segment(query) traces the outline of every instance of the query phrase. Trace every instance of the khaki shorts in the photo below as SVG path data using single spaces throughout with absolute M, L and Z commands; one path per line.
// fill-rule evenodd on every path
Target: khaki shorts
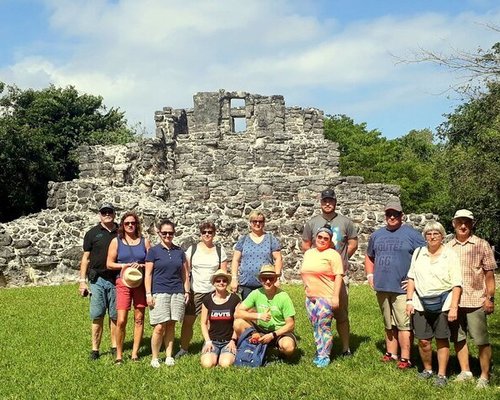
M 406 313 L 406 294 L 402 294 L 389 292 L 377 292 L 376 294 L 378 303 L 383 316 L 385 329 L 389 330 L 395 327 L 399 330 L 403 331 L 407 331 L 411 330 L 410 318 Z
M 477 346 L 487 345 L 490 344 L 489 335 L 487 325 L 487 317 L 482 307 L 478 308 L 459 308 L 457 320 L 450 323 L 451 335 L 451 340 L 454 342 L 460 342 L 467 339 L 467 332 L 469 334 Z
M 200 293 L 192 292 L 191 290 L 189 301 L 187 305 L 186 304 L 185 315 L 193 316 L 197 316 L 200 315 L 204 298 L 208 295 L 210 295 L 210 293 Z

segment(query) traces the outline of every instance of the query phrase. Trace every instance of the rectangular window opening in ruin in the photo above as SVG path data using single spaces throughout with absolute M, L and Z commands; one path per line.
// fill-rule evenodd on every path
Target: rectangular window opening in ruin
M 246 104 L 245 103 L 245 99 L 241 98 L 232 98 L 230 101 L 230 108 L 244 108 Z
M 247 123 L 246 118 L 242 117 L 232 117 L 232 132 L 237 133 L 245 133 L 247 129 Z

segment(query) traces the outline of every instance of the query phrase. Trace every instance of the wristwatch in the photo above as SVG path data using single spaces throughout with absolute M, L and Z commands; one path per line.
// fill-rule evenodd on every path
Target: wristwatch
M 488 297 L 488 300 L 493 303 L 494 303 L 495 298 L 493 297 L 495 296 L 492 296 Z

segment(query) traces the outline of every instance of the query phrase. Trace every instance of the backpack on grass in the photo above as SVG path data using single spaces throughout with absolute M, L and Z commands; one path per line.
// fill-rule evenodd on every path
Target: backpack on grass
M 246 367 L 259 367 L 263 365 L 266 356 L 267 344 L 259 343 L 252 343 L 250 340 L 254 332 L 256 332 L 255 328 L 249 327 L 242 333 L 238 340 L 236 358 L 234 364 L 235 366 Z

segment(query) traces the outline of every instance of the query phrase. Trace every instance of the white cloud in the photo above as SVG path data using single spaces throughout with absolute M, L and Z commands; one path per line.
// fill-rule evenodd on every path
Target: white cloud
M 258 1 L 244 2 L 231 0 L 207 1 L 124 0 L 111 3 L 103 0 L 46 0 L 51 12 L 50 27 L 65 40 L 75 43 L 66 60 L 56 60 L 42 53 L 24 57 L 12 65 L 0 67 L 0 76 L 21 86 L 41 87 L 51 82 L 59 86 L 72 84 L 82 91 L 103 95 L 108 106 L 118 106 L 127 112 L 128 120 L 145 122 L 152 129 L 154 111 L 166 105 L 177 107 L 190 107 L 192 94 L 199 91 L 214 91 L 222 88 L 269 94 L 280 94 L 300 105 L 322 107 L 331 103 L 329 96 L 357 97 L 357 103 L 350 108 L 369 112 L 402 102 L 420 102 L 430 93 L 441 93 L 455 79 L 453 75 L 428 65 L 400 65 L 391 54 L 407 57 L 418 47 L 437 51 L 474 50 L 479 46 L 488 47 L 498 40 L 495 33 L 477 24 L 500 20 L 500 12 L 484 14 L 465 13 L 455 16 L 431 13 L 403 17 L 389 15 L 369 20 L 356 21 L 342 25 L 335 18 L 324 19 L 312 13 L 307 15 L 302 1 Z M 312 98 L 314 103 L 304 104 L 299 100 Z

